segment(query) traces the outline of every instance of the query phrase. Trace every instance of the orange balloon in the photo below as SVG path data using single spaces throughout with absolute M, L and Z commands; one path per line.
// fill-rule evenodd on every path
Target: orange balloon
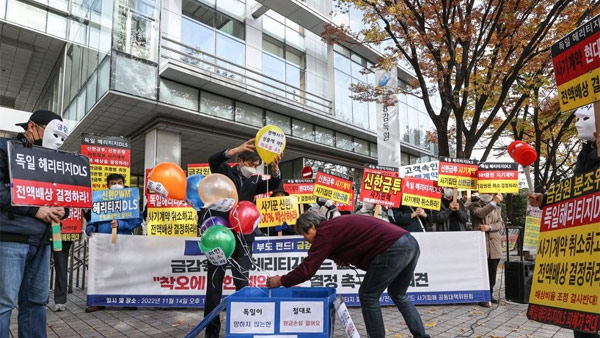
M 171 162 L 163 162 L 156 165 L 151 172 L 148 179 L 148 188 L 156 192 L 164 197 L 179 200 L 184 200 L 186 197 L 186 174 L 178 165 Z

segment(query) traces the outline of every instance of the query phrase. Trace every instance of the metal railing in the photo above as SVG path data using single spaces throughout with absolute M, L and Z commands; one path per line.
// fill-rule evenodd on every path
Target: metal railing
M 305 90 L 288 84 L 279 80 L 256 71 L 249 69 L 213 55 L 208 54 L 188 45 L 182 43 L 162 35 L 161 42 L 161 59 L 170 59 L 180 61 L 203 70 L 219 75 L 225 79 L 239 82 L 252 89 L 266 94 L 266 96 L 273 95 L 278 99 L 284 98 L 288 103 L 296 106 L 302 109 L 309 107 L 315 108 L 322 113 L 331 114 L 332 101 L 328 99 Z

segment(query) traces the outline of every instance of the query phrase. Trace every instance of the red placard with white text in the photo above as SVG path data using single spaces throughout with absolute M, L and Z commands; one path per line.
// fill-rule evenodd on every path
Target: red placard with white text
M 287 179 L 283 181 L 283 189 L 287 192 L 292 196 L 297 196 L 299 204 L 312 204 L 316 203 L 317 199 L 313 194 L 315 179 Z
M 337 202 L 344 205 L 350 205 L 353 193 L 353 186 L 351 178 L 348 176 L 343 174 L 325 170 L 318 170 L 315 180 L 315 187 L 313 193 L 315 196 L 320 197 Z
M 399 177 L 399 173 L 398 168 L 385 167 L 368 165 L 364 169 L 363 178 L 360 191 L 359 200 L 363 202 L 367 202 L 391 208 L 400 206 L 402 196 L 401 192 L 402 188 L 401 182 L 403 181 Z
M 412 177 L 405 177 L 402 182 L 402 205 L 405 206 L 420 207 L 424 209 L 440 210 L 441 206 L 441 194 L 442 190 L 438 186 L 436 181 L 435 181 Z

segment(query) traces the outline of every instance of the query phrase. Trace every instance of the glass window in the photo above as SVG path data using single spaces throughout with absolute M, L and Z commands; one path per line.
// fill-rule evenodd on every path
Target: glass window
M 304 40 L 304 36 L 299 32 L 289 27 L 286 27 L 286 34 L 285 41 L 286 43 L 295 47 L 301 50 L 305 50 Z
M 87 90 L 86 88 L 87 95 L 85 111 L 88 112 L 96 102 L 97 98 L 96 96 L 97 94 L 97 73 L 93 73 L 89 80 L 87 84 Z
M 245 4 L 239 1 L 235 0 L 218 0 L 217 5 L 217 10 L 227 14 L 238 20 L 243 21 L 245 17 Z M 220 30 L 219 26 L 216 27 Z M 242 28 L 243 30 L 243 23 Z
M 295 136 L 308 140 L 313 141 L 314 139 L 313 125 L 310 123 L 294 119 L 292 119 L 292 135 Z
M 251 125 L 258 127 L 263 127 L 263 111 L 261 108 L 240 102 L 235 102 L 235 121 Z
M 352 119 L 355 124 L 365 129 L 369 129 L 369 102 L 362 102 L 358 100 L 352 100 L 352 115 L 353 115 Z
M 114 87 L 116 90 L 147 98 L 156 99 L 157 89 L 157 66 L 148 64 L 123 55 L 116 54 L 115 66 L 112 75 L 114 83 Z
M 289 117 L 269 111 L 267 111 L 266 114 L 266 124 L 269 125 L 273 125 L 277 126 L 283 130 L 285 134 L 290 135 L 291 133 L 291 120 Z
M 279 43 L 272 42 L 270 39 L 267 38 L 263 39 L 263 50 L 281 58 L 284 58 L 284 50 L 283 46 Z
M 285 27 L 283 23 L 278 22 L 269 16 L 263 16 L 263 31 L 273 37 L 281 41 L 285 41 Z
M 182 13 L 186 16 L 192 18 L 197 21 L 210 27 L 214 27 L 215 15 L 215 11 L 208 7 L 203 5 L 196 1 L 184 0 L 182 3 Z M 184 33 L 183 29 L 181 33 Z
M 33 29 L 44 32 L 46 29 L 46 11 L 20 1 L 8 1 L 6 13 L 6 18 L 10 21 L 15 22 Z
M 286 64 L 283 60 L 266 53 L 263 53 L 263 74 L 271 78 L 264 78 L 265 83 L 264 88 L 267 91 L 281 96 L 285 95 L 284 91 L 279 89 L 284 89 L 285 76 L 286 68 Z
M 51 12 L 48 12 L 48 26 L 47 33 L 54 36 L 64 39 L 66 39 L 66 34 L 67 18 L 63 16 L 55 14 Z
M 109 89 L 110 73 L 110 57 L 107 56 L 102 63 L 98 66 L 98 75 L 97 96 L 98 98 L 102 97 Z
M 353 137 L 342 133 L 336 132 L 336 147 L 339 148 L 350 151 L 352 151 L 354 146 L 352 138 Z
M 326 145 L 330 146 L 334 146 L 335 135 L 333 131 L 319 126 L 315 126 L 315 142 Z
M 348 74 L 352 73 L 351 72 L 351 64 L 352 62 L 347 58 L 341 54 L 340 54 L 336 52 L 334 54 L 334 64 L 335 68 L 340 70 Z
M 369 143 L 368 141 L 356 138 L 354 138 L 354 151 L 361 154 L 369 156 Z
M 345 121 L 352 122 L 352 101 L 350 97 L 350 91 L 351 77 L 348 75 L 335 69 L 335 114 L 338 119 Z
M 217 34 L 217 56 L 228 61 L 241 66 L 245 66 L 245 44 L 241 42 L 227 36 L 223 34 Z
M 164 102 L 179 106 L 196 111 L 198 110 L 198 106 L 199 92 L 197 89 L 181 84 L 171 81 L 160 78 L 160 100 Z
M 375 143 L 370 143 L 370 156 L 373 157 L 377 158 L 377 144 Z
M 211 93 L 205 92 L 201 92 L 200 99 L 200 111 L 203 113 L 225 118 L 232 120 L 233 118 L 233 101 L 229 99 Z
M 86 112 L 85 110 L 86 100 L 86 92 L 85 87 L 84 89 L 80 91 L 79 95 L 76 100 L 77 104 L 76 116 L 76 120 L 79 121 L 83 118 Z
M 243 23 L 224 15 L 217 13 L 216 18 L 216 23 L 215 28 L 222 32 L 226 33 L 239 39 L 244 40 L 245 38 L 245 27 Z
M 182 43 L 189 46 L 211 55 L 215 55 L 215 34 L 212 29 L 197 22 L 185 16 L 182 16 L 182 20 L 181 39 Z M 197 57 L 201 57 L 197 51 L 187 50 L 184 52 Z
M 376 131 L 377 127 L 377 103 L 375 102 L 370 102 L 368 103 L 369 109 L 369 127 L 368 129 L 372 131 Z

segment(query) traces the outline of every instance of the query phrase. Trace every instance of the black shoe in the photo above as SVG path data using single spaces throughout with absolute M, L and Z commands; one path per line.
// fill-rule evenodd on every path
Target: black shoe
M 105 309 L 105 306 L 88 306 L 85 310 L 85 312 L 89 313 L 94 312 Z
M 139 308 L 135 307 L 125 307 L 122 309 L 129 310 L 136 310 Z
M 496 304 L 500 303 L 499 302 L 498 300 L 492 297 L 491 302 L 491 303 Z

